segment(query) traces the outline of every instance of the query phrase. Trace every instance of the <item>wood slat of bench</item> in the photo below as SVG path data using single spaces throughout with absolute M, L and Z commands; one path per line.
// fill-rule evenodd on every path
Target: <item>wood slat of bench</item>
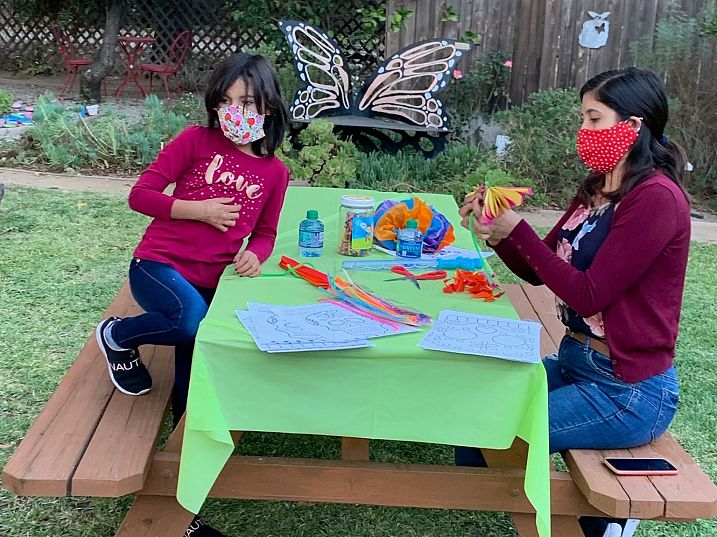
M 655 476 L 647 478 L 666 502 L 664 515 L 665 519 L 684 520 L 690 520 L 698 518 L 708 519 L 717 516 L 717 486 L 699 467 L 671 434 L 666 433 L 650 444 L 628 450 L 633 457 L 662 457 L 668 459 L 677 467 L 679 472 L 677 476 Z
M 647 477 L 643 476 L 618 476 L 609 471 L 602 463 L 602 458 L 609 457 L 622 457 L 626 456 L 626 450 L 600 450 L 601 457 L 599 471 L 608 473 L 607 478 L 615 479 L 620 485 L 630 499 L 630 518 L 647 519 L 660 517 L 664 513 L 665 507 L 665 501 Z
M 114 537 L 179 537 L 184 535 L 195 516 L 181 507 L 174 497 L 138 496 Z
M 507 296 L 521 319 L 542 322 L 539 316 L 531 304 L 526 295 L 522 286 L 513 284 L 510 284 L 505 286 Z M 540 350 L 542 356 L 544 356 L 557 352 L 557 348 L 552 337 L 546 330 L 541 330 Z
M 603 454 L 598 450 L 568 450 L 563 457 L 575 482 L 587 500 L 589 504 L 610 515 L 621 518 L 628 518 L 630 513 L 630 498 L 612 473 L 602 463 Z
M 155 448 L 172 391 L 174 376 L 173 347 L 142 346 L 139 351 L 153 378 L 153 389 L 148 394 L 138 397 L 128 396 L 116 390 L 78 466 L 71 483 L 70 493 L 75 496 L 118 497 L 141 489 Z
M 89 442 L 114 390 L 108 379 L 106 363 L 92 334 L 44 408 L 29 430 L 3 469 L 3 486 L 17 495 L 34 496 L 63 496 L 69 493 L 69 481 Z M 140 311 L 133 299 L 126 283 L 121 289 L 107 311 L 107 315 L 135 315 Z

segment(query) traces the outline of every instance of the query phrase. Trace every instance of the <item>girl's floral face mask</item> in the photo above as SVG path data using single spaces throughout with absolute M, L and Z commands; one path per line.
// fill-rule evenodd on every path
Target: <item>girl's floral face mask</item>
M 217 110 L 220 126 L 225 136 L 234 143 L 240 145 L 244 145 L 263 138 L 265 135 L 263 128 L 265 116 L 254 111 L 246 109 L 242 109 L 233 105 L 221 106 Z

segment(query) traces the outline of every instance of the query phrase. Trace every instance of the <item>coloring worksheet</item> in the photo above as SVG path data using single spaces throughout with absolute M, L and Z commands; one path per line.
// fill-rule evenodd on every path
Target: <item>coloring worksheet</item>
M 255 315 L 251 312 L 244 310 L 236 310 L 236 315 L 253 338 L 258 348 L 267 353 L 298 352 L 328 350 L 336 350 L 367 347 L 374 345 L 366 339 L 355 339 L 342 342 L 331 342 L 319 337 L 308 335 L 297 338 L 285 338 L 278 331 L 273 336 L 264 329 L 260 328 L 262 321 L 260 315 L 258 325 L 255 321 Z
M 282 352 L 308 350 L 331 350 L 372 346 L 366 339 L 417 331 L 417 328 L 393 323 L 382 323 L 330 303 L 321 303 L 302 306 L 288 306 L 263 304 L 248 302 L 248 311 L 237 310 L 237 315 L 255 340 L 260 349 L 270 352 Z
M 424 349 L 456 353 L 487 356 L 522 362 L 539 363 L 541 359 L 540 352 L 540 336 L 541 324 L 534 322 L 500 318 L 449 310 L 442 310 L 429 333 L 417 344 Z

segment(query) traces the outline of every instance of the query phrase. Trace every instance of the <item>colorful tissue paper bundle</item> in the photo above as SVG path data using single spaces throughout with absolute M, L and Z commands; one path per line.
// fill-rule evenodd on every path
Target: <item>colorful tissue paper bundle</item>
M 487 181 L 485 185 L 477 186 L 471 194 L 465 200 L 470 201 L 478 194 L 482 193 L 484 202 L 481 216 L 486 225 L 490 226 L 493 220 L 507 210 L 522 205 L 526 197 L 533 194 L 532 188 L 526 187 L 506 187 L 488 186 Z
M 385 249 L 396 250 L 396 230 L 405 228 L 407 221 L 411 219 L 417 220 L 419 229 L 423 234 L 423 253 L 434 253 L 455 241 L 453 227 L 446 217 L 418 197 L 402 201 L 386 200 L 377 207 L 374 218 L 374 242 Z

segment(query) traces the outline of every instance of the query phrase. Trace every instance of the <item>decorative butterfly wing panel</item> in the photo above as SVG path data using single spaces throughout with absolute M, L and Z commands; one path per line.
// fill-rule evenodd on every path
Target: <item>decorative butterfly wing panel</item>
M 406 47 L 383 62 L 376 72 L 364 85 L 356 97 L 352 93 L 348 65 L 336 41 L 317 27 L 296 20 L 285 20 L 278 23 L 291 48 L 296 71 L 302 83 L 302 87 L 296 94 L 290 109 L 292 119 L 311 119 L 324 115 L 347 115 L 352 114 L 364 116 L 382 115 L 402 122 L 441 131 L 447 130 L 447 116 L 443 103 L 435 96 L 446 89 L 461 58 L 471 48 L 470 44 L 450 39 L 436 39 L 424 41 Z
M 357 112 L 362 115 L 378 114 L 424 127 L 447 131 L 447 117 L 443 104 L 436 95 L 447 88 L 457 64 L 465 52 L 471 49 L 469 44 L 449 39 L 436 39 L 417 43 L 401 50 L 383 62 L 375 74 L 364 86 L 358 96 Z
M 332 114 L 348 114 L 351 108 L 352 94 L 348 66 L 336 41 L 320 29 L 311 25 L 296 20 L 283 20 L 278 22 L 278 26 L 285 36 L 291 48 L 296 71 L 302 83 L 302 88 L 298 91 L 290 108 L 290 114 L 293 119 L 312 119 L 321 115 Z

